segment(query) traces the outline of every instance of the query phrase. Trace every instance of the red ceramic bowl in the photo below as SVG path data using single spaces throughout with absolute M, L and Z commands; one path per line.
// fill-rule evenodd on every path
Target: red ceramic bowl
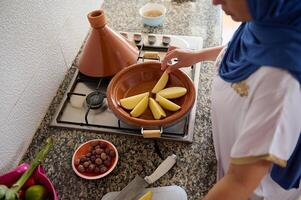
M 50 199 L 53 200 L 58 200 L 57 194 L 55 190 L 53 185 L 50 180 L 45 174 L 45 172 L 42 166 L 40 165 L 39 165 L 31 177 L 33 177 L 37 184 L 40 184 L 46 187 L 47 190 L 50 195 Z M 11 186 L 18 180 L 25 171 L 29 168 L 29 164 L 25 163 L 23 163 L 11 171 L 1 176 L 0 177 L 0 184 L 3 184 L 10 187 Z
M 79 146 L 73 155 L 72 160 L 72 167 L 75 173 L 79 176 L 85 179 L 92 180 L 101 178 L 106 176 L 113 171 L 113 170 L 116 166 L 118 161 L 118 152 L 115 146 L 110 142 L 106 140 L 100 139 L 93 139 L 95 140 L 91 140 L 84 143 Z M 103 173 L 99 172 L 98 173 L 92 172 L 87 172 L 89 171 L 84 172 L 80 172 L 76 163 L 76 161 L 89 152 L 92 145 L 92 144 L 96 142 L 99 143 L 97 144 L 103 143 L 107 146 L 104 149 L 108 148 L 113 151 L 115 152 L 115 156 L 111 157 L 111 161 L 109 166 L 105 166 L 107 169 L 107 171 Z M 95 162 L 92 163 L 95 164 Z
M 123 108 L 119 105 L 119 100 L 127 97 L 145 92 L 150 92 L 157 82 L 163 73 L 161 69 L 161 63 L 157 62 L 144 62 L 144 63 L 132 65 L 124 69 L 115 75 L 112 79 L 108 87 L 107 92 L 107 96 L 108 104 L 110 108 L 118 118 L 127 123 L 136 126 L 151 127 L 168 126 L 173 124 L 177 122 L 187 115 L 193 106 L 195 101 L 196 94 L 195 93 L 195 89 L 192 81 L 185 73 L 180 70 L 176 70 L 170 73 L 169 74 L 169 79 L 166 88 L 175 86 L 184 87 L 187 89 L 187 93 L 183 96 L 179 98 L 171 100 L 175 103 L 181 106 L 181 109 L 175 112 L 166 111 L 167 117 L 163 118 L 159 120 L 155 120 L 149 108 L 138 118 L 133 117 L 130 115 L 130 111 Z

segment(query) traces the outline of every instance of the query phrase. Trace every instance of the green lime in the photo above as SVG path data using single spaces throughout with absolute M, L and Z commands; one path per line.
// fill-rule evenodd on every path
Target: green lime
M 47 191 L 45 187 L 41 185 L 33 185 L 31 186 L 26 190 L 25 195 L 25 200 L 43 200 L 47 199 Z

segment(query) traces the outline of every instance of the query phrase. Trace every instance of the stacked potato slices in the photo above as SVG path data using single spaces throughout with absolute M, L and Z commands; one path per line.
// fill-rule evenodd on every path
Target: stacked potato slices
M 138 117 L 142 115 L 149 106 L 155 120 L 157 120 L 166 117 L 166 113 L 165 113 L 164 109 L 170 111 L 177 111 L 182 107 L 169 100 L 174 99 L 181 97 L 187 93 L 187 89 L 183 87 L 173 87 L 165 88 L 168 82 L 169 76 L 165 71 L 152 89 L 151 93 L 155 94 L 155 99 L 150 96 L 150 92 L 147 92 L 128 97 L 120 99 L 120 105 L 127 110 L 131 110 L 130 114 L 134 117 Z

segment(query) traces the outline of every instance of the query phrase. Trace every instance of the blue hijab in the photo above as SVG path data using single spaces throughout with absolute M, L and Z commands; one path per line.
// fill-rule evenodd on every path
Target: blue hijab
M 247 78 L 263 65 L 284 69 L 291 73 L 297 79 L 301 86 L 301 0 L 248 0 L 248 6 L 253 20 L 241 24 L 229 44 L 219 70 L 219 73 L 222 79 L 228 82 L 237 82 Z M 273 165 L 271 173 L 272 179 L 285 189 L 298 188 L 301 176 L 301 134 L 293 153 L 289 159 L 285 168 Z

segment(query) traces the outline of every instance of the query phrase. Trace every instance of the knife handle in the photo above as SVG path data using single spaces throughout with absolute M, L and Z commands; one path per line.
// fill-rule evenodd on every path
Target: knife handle
M 150 184 L 154 183 L 156 181 L 170 170 L 176 162 L 176 155 L 174 154 L 172 155 L 167 157 L 157 168 L 150 176 L 147 176 L 144 178 L 146 182 L 148 182 Z

